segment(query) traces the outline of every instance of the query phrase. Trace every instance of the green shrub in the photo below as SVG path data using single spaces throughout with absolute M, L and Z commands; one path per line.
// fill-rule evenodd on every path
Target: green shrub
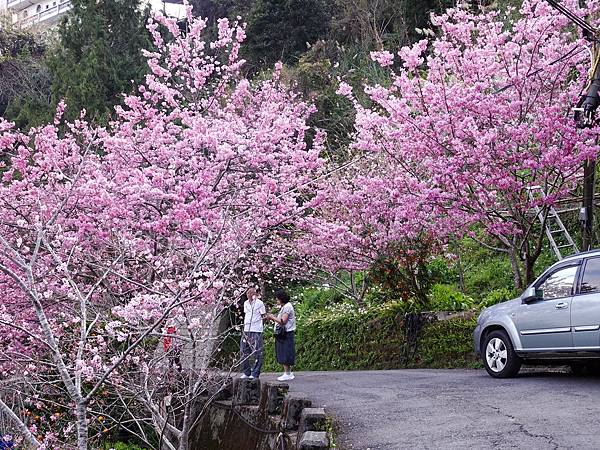
M 427 264 L 427 268 L 429 272 L 430 276 L 434 283 L 451 284 L 455 284 L 458 280 L 458 275 L 455 268 L 451 267 L 448 261 L 443 258 L 439 257 L 434 259 Z
M 329 306 L 341 303 L 343 300 L 341 293 L 335 290 L 312 286 L 308 287 L 303 287 L 290 292 L 297 315 L 302 316 L 309 314 L 313 311 L 323 310 L 325 308 Z
M 443 368 L 475 368 L 481 366 L 473 351 L 472 333 L 476 325 L 476 319 L 455 318 L 450 320 L 438 321 L 428 325 L 423 329 L 419 339 L 418 348 L 414 360 L 408 365 L 412 367 Z
M 464 257 L 464 287 L 467 294 L 478 300 L 482 300 L 490 291 L 503 288 L 509 290 L 514 290 L 514 279 L 510 263 L 506 257 L 486 251 L 480 250 L 476 252 L 471 252 Z
M 489 292 L 480 303 L 480 307 L 487 307 L 509 300 L 514 297 L 514 292 L 511 291 L 505 288 L 499 288 L 501 289 L 496 289 Z
M 430 297 L 430 302 L 431 306 L 434 311 L 465 311 L 473 308 L 474 304 L 474 300 L 457 290 L 454 286 L 446 284 L 434 284 L 431 290 Z
M 411 367 L 471 367 L 477 364 L 472 347 L 472 332 L 475 326 L 474 320 L 458 318 L 425 325 L 417 344 L 417 351 L 414 358 L 406 360 L 406 355 L 404 319 L 406 305 L 400 302 L 361 309 L 347 304 L 331 307 L 298 321 L 296 334 L 297 370 L 347 370 L 392 369 Z M 264 371 L 280 371 L 281 367 L 276 363 L 273 332 L 268 328 L 265 333 L 265 348 Z

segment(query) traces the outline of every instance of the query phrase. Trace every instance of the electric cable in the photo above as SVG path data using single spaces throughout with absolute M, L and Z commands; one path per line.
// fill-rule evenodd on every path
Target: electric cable
M 581 28 L 589 33 L 589 36 L 585 36 L 588 38 L 597 41 L 599 40 L 598 36 L 599 36 L 598 30 L 564 6 L 559 1 L 555 0 L 546 0 L 549 4 L 564 15 Z

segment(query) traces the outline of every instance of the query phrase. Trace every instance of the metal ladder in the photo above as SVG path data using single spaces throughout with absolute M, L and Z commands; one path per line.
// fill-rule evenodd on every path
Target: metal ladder
M 550 206 L 545 225 L 545 232 L 551 247 L 555 254 L 558 260 L 562 259 L 561 249 L 565 253 L 569 254 L 576 253 L 579 251 L 577 246 L 567 230 L 554 207 Z M 537 185 L 526 188 L 529 199 L 533 202 L 538 199 L 542 199 L 546 196 L 544 191 L 541 186 Z M 536 205 L 534 210 L 541 224 L 544 225 L 544 216 L 540 207 Z M 538 193 L 537 198 L 535 193 Z

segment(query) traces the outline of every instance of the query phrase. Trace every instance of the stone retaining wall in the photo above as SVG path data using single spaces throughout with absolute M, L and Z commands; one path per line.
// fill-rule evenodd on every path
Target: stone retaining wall
M 304 394 L 288 393 L 289 385 L 279 382 L 263 382 L 259 380 L 239 379 L 230 379 L 230 385 L 223 389 L 219 398 L 210 405 L 192 432 L 191 449 L 214 450 L 298 450 L 325 450 L 330 448 L 330 441 L 327 431 L 327 417 L 323 408 L 313 408 L 310 400 Z

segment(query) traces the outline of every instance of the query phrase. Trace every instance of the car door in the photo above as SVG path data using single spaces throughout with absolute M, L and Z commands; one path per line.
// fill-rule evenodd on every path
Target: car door
M 574 348 L 585 350 L 596 350 L 600 349 L 600 257 L 587 259 L 582 268 L 581 280 L 578 292 L 573 298 L 571 312 L 571 322 L 573 342 Z
M 538 280 L 535 284 L 536 289 L 542 290 L 543 296 L 539 299 L 524 303 L 518 308 L 516 323 L 524 350 L 532 350 L 559 351 L 569 349 L 574 345 L 571 330 L 571 306 L 573 297 L 575 281 L 577 276 L 580 261 L 571 265 L 564 265 L 551 270 Z

